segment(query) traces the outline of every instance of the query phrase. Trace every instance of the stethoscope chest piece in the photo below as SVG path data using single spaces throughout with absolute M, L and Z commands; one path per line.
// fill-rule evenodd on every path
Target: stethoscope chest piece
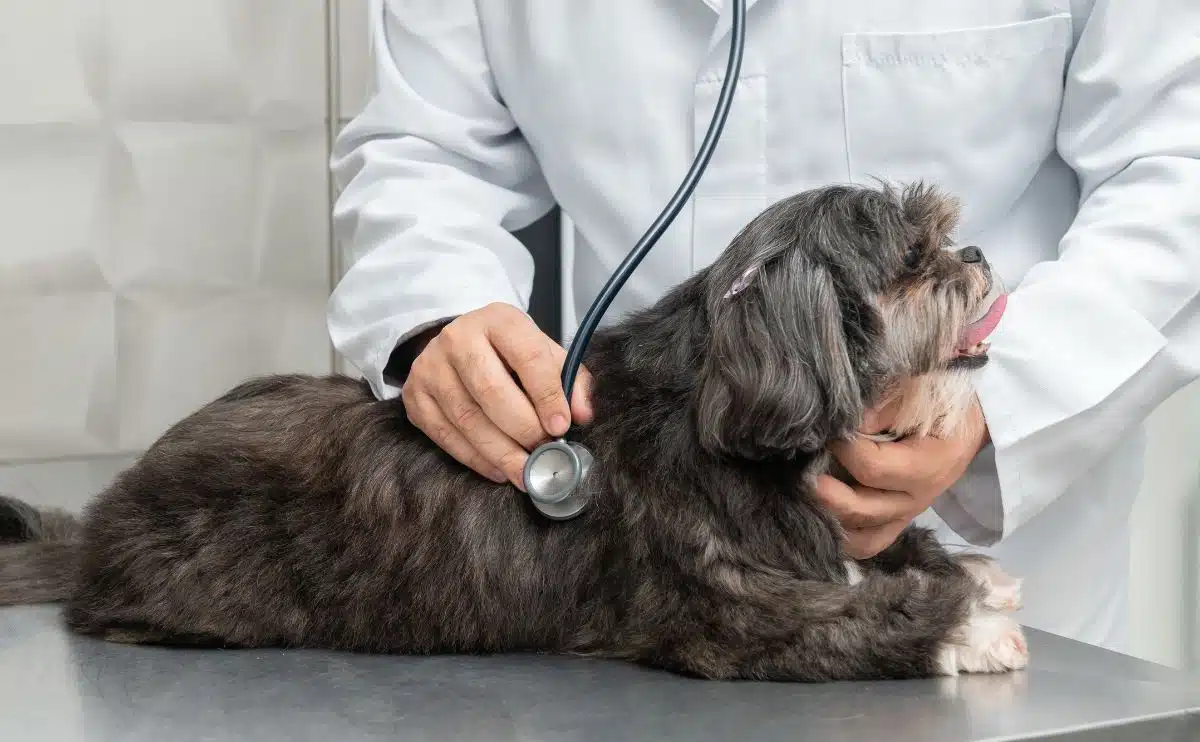
M 556 440 L 538 446 L 528 458 L 523 473 L 524 486 L 533 504 L 543 515 L 556 520 L 567 520 L 580 514 L 586 505 L 581 486 L 593 462 L 593 456 L 582 444 L 560 440 Z

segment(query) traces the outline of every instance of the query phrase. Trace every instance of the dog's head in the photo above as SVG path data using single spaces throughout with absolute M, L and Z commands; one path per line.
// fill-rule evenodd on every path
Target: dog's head
M 837 186 L 808 191 L 773 204 L 744 228 L 702 278 L 709 330 L 697 391 L 698 424 L 707 449 L 751 460 L 820 451 L 833 439 L 848 437 L 861 425 L 867 407 L 884 402 L 889 395 L 904 395 L 894 434 L 950 432 L 962 419 L 972 396 L 968 372 L 987 363 L 987 337 L 1003 312 L 1004 296 L 981 251 L 974 247 L 952 248 L 951 234 L 959 216 L 956 202 L 932 188 L 918 185 L 902 189 Z

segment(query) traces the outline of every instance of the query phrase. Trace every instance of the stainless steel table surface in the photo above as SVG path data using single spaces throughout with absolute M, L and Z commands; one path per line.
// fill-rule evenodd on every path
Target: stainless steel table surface
M 1016 674 L 895 682 L 811 684 L 700 681 L 617 662 L 546 656 L 436 657 L 373 656 L 305 651 L 197 650 L 113 645 L 64 632 L 55 606 L 0 609 L 0 739 L 5 742 L 228 741 L 487 740 L 655 741 L 882 740 L 889 742 L 964 742 L 1029 739 L 1098 742 L 1200 740 L 1200 684 L 1163 667 L 1031 631 L 1032 666 Z

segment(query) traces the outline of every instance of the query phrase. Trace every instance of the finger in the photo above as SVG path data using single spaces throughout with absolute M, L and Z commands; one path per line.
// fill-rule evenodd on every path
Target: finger
M 869 559 L 877 555 L 893 544 L 905 527 L 907 521 L 902 519 L 870 528 L 847 530 L 845 538 L 844 550 L 847 556 L 857 560 Z
M 526 451 L 530 451 L 548 438 L 547 433 L 526 394 L 510 374 L 494 349 L 483 336 L 468 345 L 452 347 L 449 353 L 450 363 L 455 373 L 447 374 L 464 387 L 467 395 L 482 412 L 481 416 L 463 421 L 466 425 L 479 426 L 488 423 L 486 427 L 499 429 L 505 438 L 515 441 Z M 473 415 L 474 411 L 465 407 L 461 410 L 447 411 L 463 433 L 467 433 L 456 414 Z M 455 390 L 447 388 L 447 394 Z
M 586 368 L 580 365 L 572 393 L 572 413 L 574 421 L 578 424 L 583 425 L 590 424 L 594 419 L 594 409 L 592 405 L 592 396 L 594 385 L 594 378 Z
M 868 409 L 864 416 L 864 420 L 859 432 L 869 436 L 890 430 L 894 424 L 900 407 L 901 401 L 900 397 L 896 396 L 887 401 L 882 405 L 874 408 Z
M 562 384 L 561 372 L 566 353 L 523 314 L 518 319 L 489 329 L 488 339 L 504 361 L 517 375 L 541 422 L 541 427 L 552 436 L 561 436 L 568 431 L 571 410 L 567 404 Z
M 426 394 L 415 391 L 411 396 L 405 396 L 405 408 L 411 422 L 444 451 L 458 461 L 481 475 L 498 483 L 509 481 L 505 474 L 486 460 L 455 427 L 446 417 L 435 400 Z
M 908 493 L 875 489 L 863 486 L 852 487 L 828 475 L 823 475 L 817 478 L 815 493 L 818 500 L 837 518 L 844 528 L 851 530 L 874 528 L 904 517 L 913 510 L 913 499 Z
M 462 380 L 454 374 L 448 373 L 438 379 L 438 386 L 432 395 L 447 419 L 492 468 L 499 469 L 509 481 L 524 491 L 523 470 L 528 454 L 518 441 L 511 438 L 495 423 L 489 418 L 486 412 L 472 397 Z
M 867 438 L 858 437 L 848 441 L 834 441 L 828 448 L 836 460 L 861 484 L 878 489 L 901 491 L 908 491 L 918 486 L 931 474 L 931 465 L 938 459 L 927 451 L 924 439 L 893 442 L 877 442 Z

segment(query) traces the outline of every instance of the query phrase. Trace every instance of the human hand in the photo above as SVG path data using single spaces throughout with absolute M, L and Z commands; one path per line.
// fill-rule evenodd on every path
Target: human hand
M 409 420 L 455 459 L 482 475 L 499 483 L 508 480 L 523 491 L 523 468 L 529 452 L 548 439 L 566 434 L 571 422 L 584 425 L 592 420 L 590 397 L 592 376 L 581 366 L 573 391 L 571 406 L 567 405 L 560 378 L 566 351 L 538 328 L 529 316 L 512 305 L 496 303 L 458 317 L 430 338 L 415 358 L 401 393 Z
M 858 484 L 848 485 L 829 475 L 823 475 L 817 480 L 816 496 L 840 521 L 846 533 L 846 554 L 855 559 L 868 559 L 891 545 L 907 525 L 962 476 L 973 459 L 989 440 L 986 423 L 981 409 L 975 401 L 960 433 L 952 438 L 920 437 L 906 438 L 893 442 L 877 442 L 861 436 L 851 441 L 831 444 L 830 451 Z M 885 407 L 870 412 L 859 432 L 868 435 L 889 429 L 893 421 L 894 407 Z

